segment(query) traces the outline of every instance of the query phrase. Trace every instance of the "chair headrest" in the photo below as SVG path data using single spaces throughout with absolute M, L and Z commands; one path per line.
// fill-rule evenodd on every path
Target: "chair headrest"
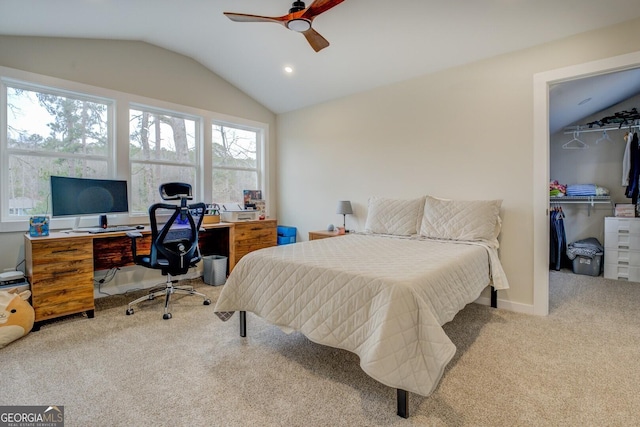
M 161 184 L 159 188 L 160 194 L 163 200 L 179 200 L 184 199 L 191 200 L 193 199 L 192 192 L 192 186 L 187 183 L 174 182 L 172 183 L 167 183 Z

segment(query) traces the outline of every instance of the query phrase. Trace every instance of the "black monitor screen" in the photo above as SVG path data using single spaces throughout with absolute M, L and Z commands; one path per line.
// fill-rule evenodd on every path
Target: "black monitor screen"
M 120 213 L 128 212 L 128 205 L 127 182 L 122 180 L 112 180 L 77 178 L 51 176 L 51 186 L 52 216 L 75 216 L 97 214 Z

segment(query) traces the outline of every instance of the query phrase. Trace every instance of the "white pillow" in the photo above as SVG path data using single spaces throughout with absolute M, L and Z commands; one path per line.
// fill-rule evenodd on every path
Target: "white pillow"
M 497 237 L 500 233 L 501 225 L 499 214 L 502 200 L 477 200 L 473 201 L 447 200 L 426 196 L 424 210 L 420 228 L 420 235 L 433 238 L 456 240 L 478 241 L 480 240 L 489 242 L 497 246 Z
M 406 200 L 400 199 L 394 199 L 379 197 L 371 197 L 369 200 L 367 218 L 365 226 L 365 231 L 370 233 L 400 235 L 406 236 L 416 234 L 419 226 L 422 210 L 424 206 L 424 197 Z

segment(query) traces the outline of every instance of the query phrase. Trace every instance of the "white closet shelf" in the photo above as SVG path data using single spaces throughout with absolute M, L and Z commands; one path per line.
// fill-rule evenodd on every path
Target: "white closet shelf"
M 562 196 L 560 197 L 550 197 L 550 201 L 554 202 L 569 203 L 587 203 L 591 204 L 600 203 L 611 203 L 611 199 L 610 196 Z
M 597 204 L 610 204 L 613 210 L 614 206 L 611 200 L 610 196 L 563 196 L 561 197 L 549 197 L 550 203 L 563 204 L 587 204 L 588 208 L 588 215 L 590 215 L 590 208 Z

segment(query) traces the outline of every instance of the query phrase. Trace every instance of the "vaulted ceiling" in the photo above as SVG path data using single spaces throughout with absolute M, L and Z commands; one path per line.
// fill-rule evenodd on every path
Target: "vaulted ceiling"
M 0 35 L 11 35 L 140 40 L 192 57 L 276 113 L 286 112 L 411 78 L 640 17 L 640 0 L 498 0 L 450 1 L 410 0 L 400 1 L 378 0 L 346 0 L 316 18 L 312 26 L 330 42 L 330 46 L 316 53 L 302 35 L 270 22 L 253 23 L 233 22 L 223 15 L 224 11 L 269 16 L 285 16 L 293 4 L 290 0 L 55 0 L 2 0 L 0 7 Z M 294 71 L 286 74 L 284 66 L 290 66 Z
M 561 131 L 567 125 L 576 123 L 580 125 L 586 125 L 581 120 L 592 115 L 640 94 L 640 68 L 637 68 L 564 82 L 550 87 L 549 106 L 550 111 L 549 124 L 551 134 Z M 640 105 L 636 107 L 640 110 Z

